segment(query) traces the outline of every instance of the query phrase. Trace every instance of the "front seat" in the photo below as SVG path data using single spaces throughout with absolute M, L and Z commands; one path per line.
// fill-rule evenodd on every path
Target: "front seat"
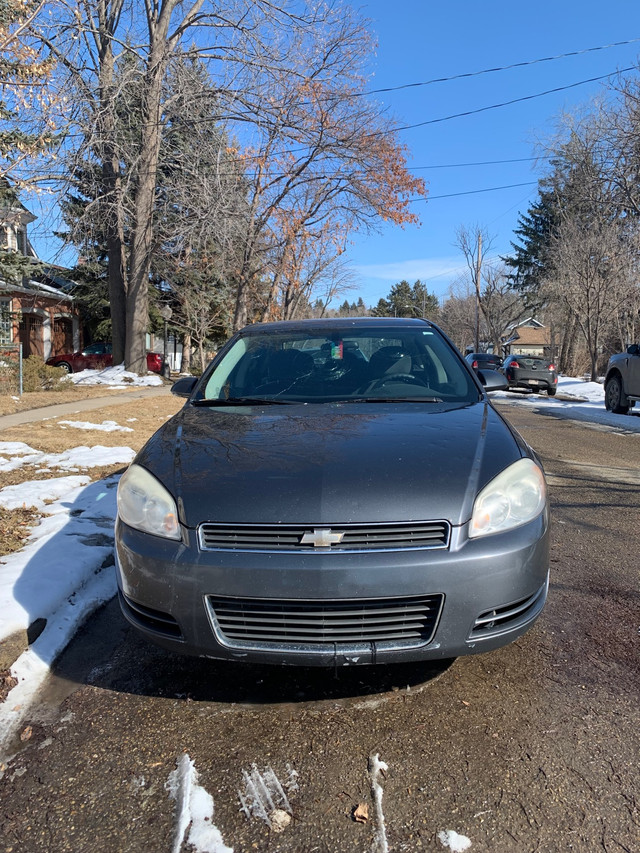
M 401 374 L 412 376 L 412 360 L 410 355 L 401 346 L 395 345 L 380 348 L 372 354 L 369 363 L 371 380 L 379 380 Z

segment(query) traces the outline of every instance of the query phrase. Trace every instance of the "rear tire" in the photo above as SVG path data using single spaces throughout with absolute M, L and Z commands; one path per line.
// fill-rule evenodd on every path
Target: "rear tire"
M 556 390 L 555 386 L 554 388 L 548 388 L 547 391 L 548 396 L 550 396 L 552 397 L 556 395 L 557 388 Z
M 605 385 L 605 407 L 607 410 L 617 414 L 628 414 L 630 407 L 629 402 L 623 392 L 621 378 L 616 375 L 609 377 Z

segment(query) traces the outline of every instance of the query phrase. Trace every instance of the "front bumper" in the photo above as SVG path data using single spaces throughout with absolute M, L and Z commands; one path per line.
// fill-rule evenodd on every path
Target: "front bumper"
M 454 528 L 449 548 L 347 552 L 200 551 L 194 530 L 183 529 L 184 542 L 165 540 L 136 531 L 118 520 L 116 526 L 116 566 L 122 611 L 130 622 L 152 640 L 174 651 L 211 658 L 279 664 L 328 666 L 442 659 L 492 650 L 515 640 L 532 626 L 544 606 L 548 584 L 549 529 L 547 512 L 531 523 L 506 533 L 469 540 L 465 528 Z M 345 609 L 351 614 L 356 607 L 391 609 L 428 597 L 429 627 L 422 639 L 362 639 L 355 630 L 353 639 L 334 642 L 323 634 L 317 643 L 307 633 L 306 638 L 277 636 L 274 642 L 231 639 L 216 614 L 216 607 L 231 601 L 235 612 L 255 613 L 256 602 L 271 620 L 275 611 L 279 626 L 289 610 L 309 612 L 314 620 L 320 611 Z

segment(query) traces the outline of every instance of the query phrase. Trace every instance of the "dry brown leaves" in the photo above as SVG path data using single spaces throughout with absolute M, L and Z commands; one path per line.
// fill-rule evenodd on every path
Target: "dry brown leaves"
M 23 547 L 33 526 L 38 523 L 40 514 L 32 509 L 19 509 L 10 511 L 0 507 L 0 555 L 6 555 L 19 550 Z

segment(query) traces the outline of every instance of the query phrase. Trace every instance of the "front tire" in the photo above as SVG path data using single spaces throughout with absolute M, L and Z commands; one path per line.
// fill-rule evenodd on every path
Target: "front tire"
M 56 366 L 62 369 L 67 373 L 73 373 L 72 368 L 70 364 L 66 362 L 61 362 L 56 365 Z
M 605 407 L 607 410 L 617 414 L 628 414 L 630 406 L 623 392 L 621 380 L 619 376 L 615 375 L 608 379 L 605 385 Z

